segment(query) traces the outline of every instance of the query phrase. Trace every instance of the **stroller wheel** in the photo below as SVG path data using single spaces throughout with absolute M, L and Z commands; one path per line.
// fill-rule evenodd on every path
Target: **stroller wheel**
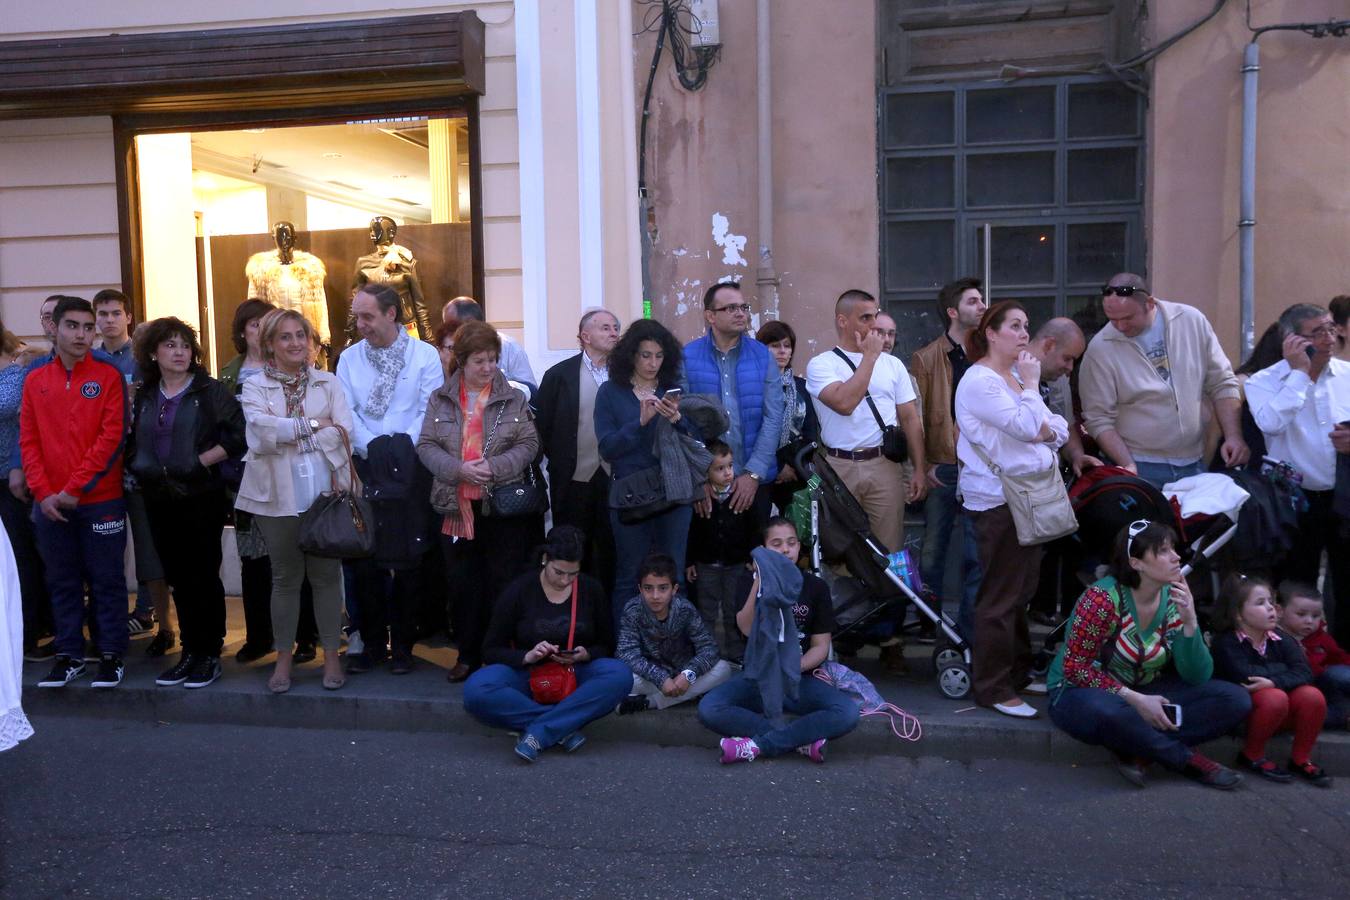
M 950 699 L 957 700 L 963 699 L 970 695 L 972 688 L 972 681 L 969 667 L 962 662 L 956 662 L 947 665 L 938 671 L 937 679 L 939 688 L 943 695 Z
M 944 643 L 938 645 L 934 650 L 932 657 L 933 673 L 940 673 L 947 667 L 954 664 L 964 664 L 964 658 L 961 652 L 949 644 Z

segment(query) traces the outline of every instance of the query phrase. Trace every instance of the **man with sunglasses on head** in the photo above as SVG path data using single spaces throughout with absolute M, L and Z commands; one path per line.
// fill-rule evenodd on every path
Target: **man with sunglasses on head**
M 1289 307 L 1279 317 L 1283 359 L 1251 376 L 1246 385 L 1247 405 L 1266 439 L 1269 456 L 1291 463 L 1303 476 L 1302 486 L 1310 507 L 1300 515 L 1300 537 L 1280 575 L 1316 585 L 1324 548 L 1328 555 L 1333 635 L 1340 644 L 1350 643 L 1350 557 L 1344 551 L 1350 528 L 1350 516 L 1336 513 L 1334 497 L 1339 460 L 1350 456 L 1350 363 L 1336 358 L 1339 332 L 1329 311 L 1318 305 L 1299 303 Z
M 1117 463 L 1158 487 L 1201 472 L 1205 428 L 1204 401 L 1210 401 L 1224 437 L 1220 453 L 1226 466 L 1235 467 L 1247 462 L 1250 452 L 1242 437 L 1240 421 L 1241 400 L 1238 382 L 1210 324 L 1198 309 L 1152 296 L 1140 275 L 1120 272 L 1102 288 L 1103 310 L 1110 323 L 1094 336 L 1082 360 L 1079 383 L 1085 426 L 1103 451 Z

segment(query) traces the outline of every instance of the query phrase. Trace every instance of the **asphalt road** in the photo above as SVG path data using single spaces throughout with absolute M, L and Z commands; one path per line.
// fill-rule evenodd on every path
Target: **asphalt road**
M 1350 773 L 1332 790 L 1254 783 L 1228 795 L 1161 774 L 1144 790 L 1132 789 L 1107 767 L 862 756 L 840 741 L 823 767 L 796 756 L 722 768 L 712 750 L 592 741 L 573 756 L 551 751 L 532 767 L 515 760 L 508 737 L 149 724 L 126 721 L 43 717 L 34 722 L 38 736 L 0 757 L 0 897 L 83 897 L 863 897 L 1344 896 L 1350 877 Z

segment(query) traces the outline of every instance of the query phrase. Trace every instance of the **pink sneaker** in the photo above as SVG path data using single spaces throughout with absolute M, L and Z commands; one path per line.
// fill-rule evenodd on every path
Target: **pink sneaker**
M 722 751 L 721 764 L 729 764 L 739 762 L 750 762 L 755 760 L 760 753 L 760 749 L 752 738 L 740 737 L 722 738 L 719 743 Z
M 808 745 L 797 747 L 797 752 L 818 764 L 823 764 L 825 760 L 824 752 L 826 739 L 820 739 Z

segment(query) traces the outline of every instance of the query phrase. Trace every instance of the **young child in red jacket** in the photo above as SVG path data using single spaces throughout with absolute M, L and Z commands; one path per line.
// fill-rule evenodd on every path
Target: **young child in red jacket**
M 1322 597 L 1312 585 L 1287 579 L 1280 586 L 1280 625 L 1287 632 L 1300 641 L 1314 678 L 1314 683 L 1325 695 L 1327 702 L 1326 728 L 1350 729 L 1350 653 L 1338 645 L 1333 637 L 1327 632 Z

